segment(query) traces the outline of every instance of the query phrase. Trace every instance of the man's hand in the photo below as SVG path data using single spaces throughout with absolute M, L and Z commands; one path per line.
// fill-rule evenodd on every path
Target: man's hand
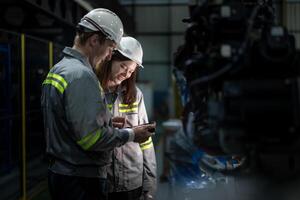
M 125 118 L 123 117 L 114 117 L 110 120 L 112 120 L 112 124 L 114 128 L 115 127 L 120 129 L 124 127 L 125 122 Z
M 155 129 L 156 124 L 147 124 L 149 125 L 145 125 L 137 126 L 132 128 L 135 134 L 134 142 L 142 143 L 148 140 L 148 139 L 152 134 L 153 136 L 153 134 L 152 130 Z

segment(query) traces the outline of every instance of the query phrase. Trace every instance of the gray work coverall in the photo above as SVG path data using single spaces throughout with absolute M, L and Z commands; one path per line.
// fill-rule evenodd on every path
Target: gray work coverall
M 43 84 L 41 102 L 44 116 L 44 120 L 46 135 L 46 152 L 53 158 L 54 162 L 49 166 L 49 170 L 55 173 L 70 176 L 107 178 L 107 167 L 111 161 L 111 155 L 112 149 L 134 139 L 134 132 L 130 129 L 115 129 L 109 126 L 111 116 L 104 101 L 105 98 L 98 80 L 90 64 L 84 56 L 74 49 L 67 47 L 63 51 L 65 57 L 51 69 Z
M 147 141 L 141 144 L 129 142 L 124 145 L 113 150 L 113 161 L 108 171 L 108 192 L 120 192 L 133 190 L 142 187 L 143 191 L 154 195 L 156 188 L 156 160 L 154 148 L 151 137 Z M 148 118 L 143 98 L 143 94 L 138 87 L 137 90 L 136 101 L 132 105 L 124 104 L 122 98 L 123 91 L 119 88 L 118 93 L 106 93 L 106 98 L 109 108 L 114 116 L 120 116 L 125 117 L 133 127 L 141 124 L 148 123 Z

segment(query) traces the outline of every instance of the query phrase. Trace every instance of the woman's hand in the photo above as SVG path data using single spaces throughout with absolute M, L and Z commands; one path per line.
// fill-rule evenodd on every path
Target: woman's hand
M 125 122 L 125 117 L 112 117 L 112 123 L 113 127 L 121 129 L 124 128 Z

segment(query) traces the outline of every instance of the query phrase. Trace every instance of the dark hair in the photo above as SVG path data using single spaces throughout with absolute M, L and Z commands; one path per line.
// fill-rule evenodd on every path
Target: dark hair
M 111 60 L 104 63 L 101 63 L 96 66 L 96 74 L 100 82 L 102 87 L 105 89 L 109 86 L 107 86 L 111 74 L 112 62 L 115 61 L 124 61 L 131 60 L 120 53 L 116 50 L 112 56 Z M 136 88 L 136 84 L 137 68 L 131 75 L 131 77 L 121 82 L 121 87 L 125 89 L 125 90 L 122 95 L 123 95 L 123 103 L 131 105 L 136 101 L 136 92 L 137 94 Z
M 95 32 L 86 32 L 84 28 L 80 26 L 77 26 L 76 29 L 76 35 L 78 36 L 79 42 L 80 45 L 84 45 L 88 39 L 88 37 L 89 39 L 92 35 L 97 34 L 99 37 L 100 44 L 103 44 L 106 38 L 106 37 L 103 33 L 99 31 Z

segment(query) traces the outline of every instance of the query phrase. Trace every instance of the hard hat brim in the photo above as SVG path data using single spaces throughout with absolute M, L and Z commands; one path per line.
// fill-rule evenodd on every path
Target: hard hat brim
M 144 68 L 144 66 L 140 63 L 137 61 L 128 57 L 131 57 L 118 48 L 118 50 L 117 51 L 130 60 L 134 61 L 139 67 Z M 120 47 L 119 45 L 118 47 Z
M 94 32 L 99 31 L 99 30 L 89 24 L 87 21 L 84 20 L 80 22 L 79 21 L 78 25 L 83 27 L 88 30 L 90 30 L 86 32 Z

